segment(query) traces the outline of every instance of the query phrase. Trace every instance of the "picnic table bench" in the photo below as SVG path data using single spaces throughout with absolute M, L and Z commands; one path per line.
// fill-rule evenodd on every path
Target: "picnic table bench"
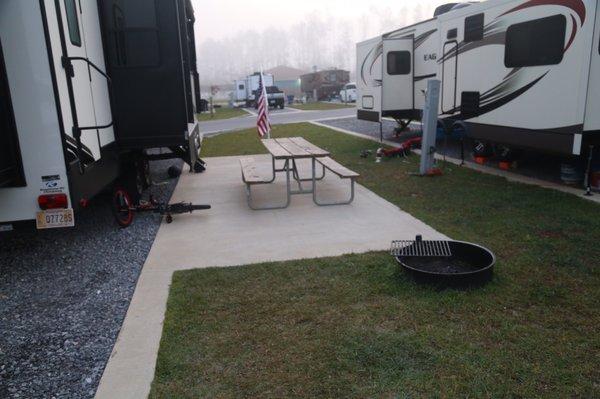
M 301 137 L 294 137 L 290 138 L 270 139 L 260 140 L 271 155 L 272 165 L 272 175 L 268 177 L 261 176 L 257 169 L 254 159 L 248 157 L 240 159 L 240 164 L 242 172 L 242 179 L 246 186 L 247 200 L 249 207 L 254 210 L 265 210 L 286 208 L 290 205 L 292 195 L 305 194 L 312 194 L 314 203 L 320 206 L 345 205 L 353 202 L 355 194 L 355 182 L 359 174 L 343 166 L 331 158 L 329 152 L 318 147 Z M 258 207 L 253 204 L 252 195 L 252 186 L 273 183 L 276 178 L 276 174 L 281 172 L 286 173 L 286 199 L 284 204 L 275 206 Z M 350 199 L 340 202 L 322 202 L 317 199 L 317 182 L 325 177 L 326 170 L 330 171 L 342 179 L 349 179 L 351 184 Z M 302 159 L 311 159 L 311 178 L 301 178 L 296 161 Z M 296 182 L 299 188 L 293 191 L 291 181 L 292 177 Z M 275 166 L 277 160 L 284 161 L 283 167 L 279 169 Z M 302 186 L 303 182 L 311 182 L 312 186 L 309 190 Z M 322 172 L 320 176 L 316 175 L 317 163 L 321 166 Z

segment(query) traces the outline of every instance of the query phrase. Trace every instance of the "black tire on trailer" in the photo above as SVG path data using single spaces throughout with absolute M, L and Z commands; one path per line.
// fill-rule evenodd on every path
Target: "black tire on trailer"
M 123 228 L 127 228 L 132 224 L 134 216 L 133 213 L 133 204 L 129 194 L 124 188 L 116 187 L 113 194 L 112 199 L 111 207 L 116 221 L 119 226 Z
M 182 171 L 180 167 L 176 165 L 172 165 L 168 168 L 167 172 L 169 177 L 172 178 L 177 178 L 181 175 Z

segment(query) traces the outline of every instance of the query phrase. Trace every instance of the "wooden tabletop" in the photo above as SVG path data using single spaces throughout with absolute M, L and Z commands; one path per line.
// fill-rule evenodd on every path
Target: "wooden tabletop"
M 309 142 L 305 139 L 301 137 L 294 137 L 290 138 L 268 139 L 261 140 L 263 144 L 275 159 L 286 159 L 313 158 L 326 157 L 331 154 L 327 151 L 322 149 Z

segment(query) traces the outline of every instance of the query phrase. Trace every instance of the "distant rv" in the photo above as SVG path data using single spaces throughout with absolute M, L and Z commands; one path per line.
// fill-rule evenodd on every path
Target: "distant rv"
M 254 107 L 255 97 L 254 92 L 258 89 L 259 85 L 260 73 L 256 71 L 254 74 L 250 75 L 243 79 L 235 80 L 234 100 L 237 102 L 245 102 L 248 107 Z M 268 87 L 274 86 L 274 79 L 273 75 L 264 73 L 263 76 L 265 86 Z
M 420 118 L 423 110 L 427 80 L 435 78 L 441 80 L 440 121 L 449 129 L 459 126 L 465 128 L 469 136 L 482 141 L 563 154 L 580 155 L 586 146 L 600 143 L 600 72 L 600 8 L 595 0 L 491 0 L 479 3 L 449 4 L 438 8 L 433 19 L 400 29 L 357 44 L 358 119 L 380 121 L 382 117 L 393 117 L 403 127 Z

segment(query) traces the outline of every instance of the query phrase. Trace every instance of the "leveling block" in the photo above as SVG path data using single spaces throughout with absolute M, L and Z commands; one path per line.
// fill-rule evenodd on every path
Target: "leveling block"
M 132 224 L 134 217 L 134 213 L 139 212 L 151 212 L 166 216 L 165 221 L 169 224 L 173 222 L 173 214 L 191 213 L 196 210 L 206 210 L 211 209 L 211 205 L 195 205 L 191 203 L 182 202 L 173 204 L 163 203 L 156 201 L 151 195 L 149 201 L 142 201 L 137 205 L 133 205 L 129 194 L 124 189 L 117 189 L 113 196 L 113 210 L 117 223 L 122 227 L 126 228 Z

